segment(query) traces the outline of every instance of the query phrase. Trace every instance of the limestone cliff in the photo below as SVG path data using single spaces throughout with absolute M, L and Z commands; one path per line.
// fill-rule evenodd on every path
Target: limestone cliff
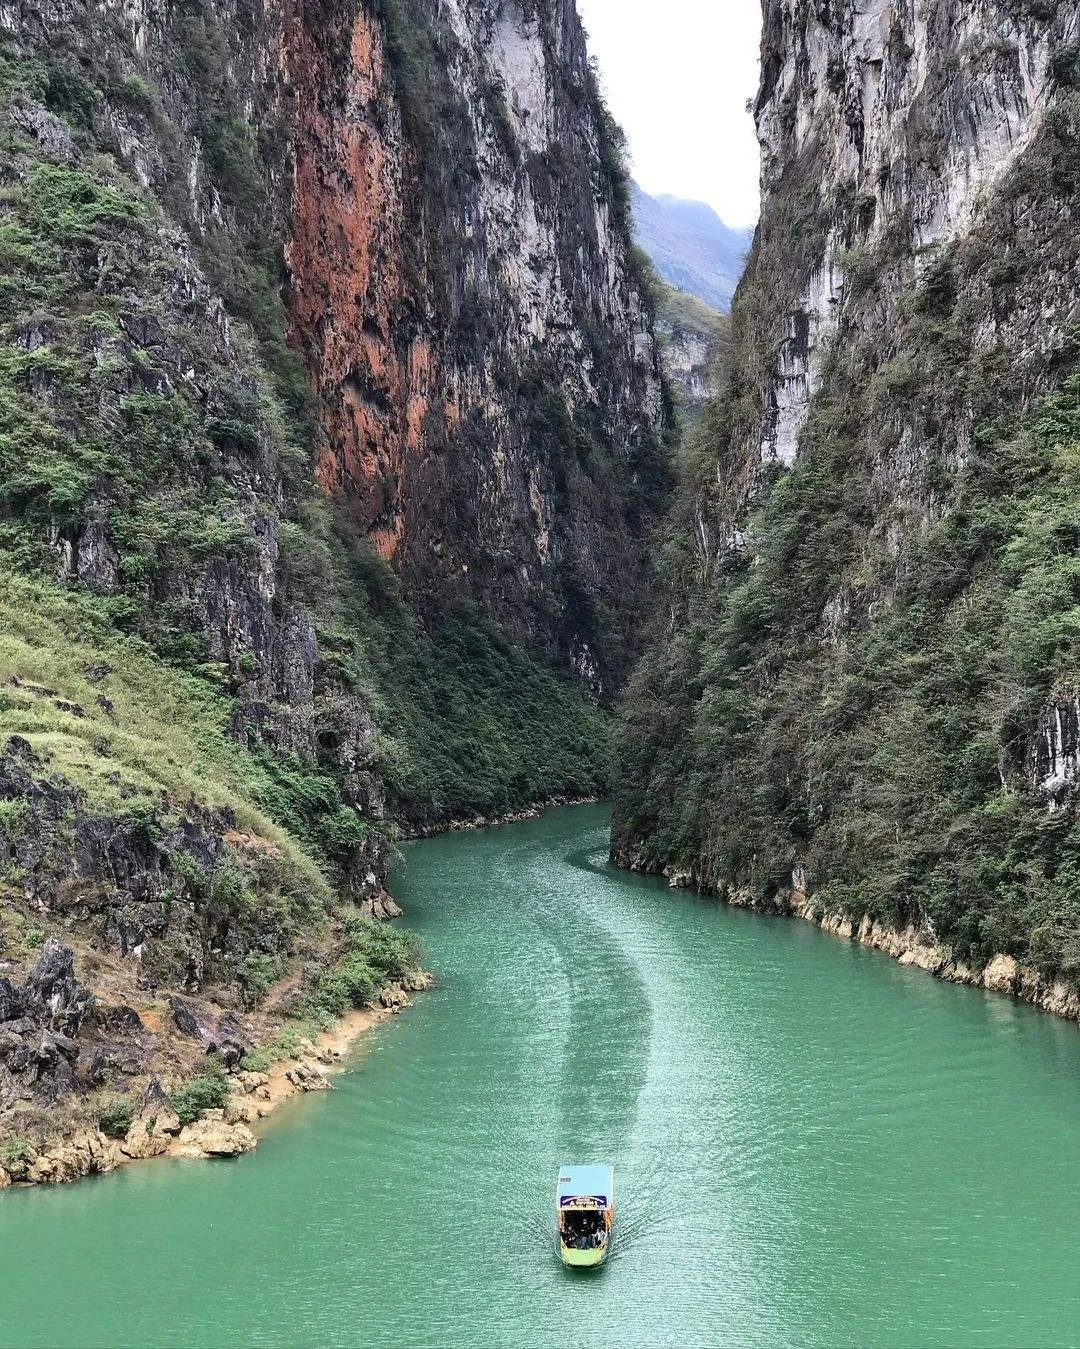
M 997 952 L 1069 980 L 1080 972 L 1073 784 L 1076 768 L 1073 541 L 1080 414 L 1076 335 L 1080 309 L 1076 136 L 1080 125 L 1080 8 L 1015 0 L 808 3 L 767 0 L 756 116 L 762 151 L 763 211 L 754 249 L 732 311 L 731 352 L 720 391 L 693 443 L 665 551 L 666 591 L 650 651 L 628 699 L 621 741 L 615 851 L 628 863 L 689 872 L 700 885 L 785 906 L 794 890 L 813 893 L 818 908 L 921 933 L 976 967 Z
M 293 333 L 311 368 L 326 437 L 316 466 L 320 479 L 419 595 L 469 597 L 602 691 L 615 688 L 625 668 L 627 635 L 641 607 L 645 585 L 643 537 L 663 489 L 662 402 L 656 347 L 630 258 L 625 201 L 573 0 L 544 4 L 399 2 L 334 14 L 301 5 L 282 34 L 280 60 L 298 115 L 288 260 Z
M 728 334 L 728 316 L 713 309 L 686 292 L 661 284 L 658 297 L 656 329 L 661 345 L 665 368 L 676 395 L 686 426 L 693 426 L 706 402 L 716 391 L 715 382 Z
M 0 1109 L 46 1110 L 70 1088 L 127 1094 L 141 1073 L 190 1071 L 171 998 L 191 999 L 199 1054 L 227 1019 L 232 1041 L 249 1047 L 268 1032 L 261 1009 L 337 1015 L 416 965 L 409 939 L 372 921 L 397 913 L 383 886 L 396 833 L 603 789 L 609 766 L 605 709 L 640 640 L 650 530 L 667 490 L 665 405 L 651 320 L 632 254 L 619 136 L 598 97 L 573 0 L 134 0 L 1 0 L 0 22 L 0 974 L 17 991 L 43 942 L 61 925 L 80 1016 L 51 1026 L 41 998 L 0 1037 Z M 93 998 L 126 1014 L 132 1051 L 90 1074 Z M 41 1034 L 68 1036 L 40 1052 Z

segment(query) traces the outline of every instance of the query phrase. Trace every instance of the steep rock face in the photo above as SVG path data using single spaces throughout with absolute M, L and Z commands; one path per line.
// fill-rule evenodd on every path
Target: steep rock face
M 821 906 L 898 928 L 921 923 L 975 966 L 998 953 L 1070 979 L 1080 967 L 1074 879 L 1078 850 L 1071 782 L 1075 769 L 1073 536 L 1080 413 L 1076 336 L 1080 307 L 1076 144 L 1080 118 L 1080 6 L 1025 3 L 809 3 L 768 0 L 757 120 L 763 155 L 763 211 L 754 250 L 733 308 L 731 348 L 719 398 L 708 407 L 670 526 L 665 601 L 623 715 L 615 854 L 632 864 L 691 872 L 701 886 L 783 904 L 794 890 L 811 892 Z
M 415 961 L 406 937 L 368 922 L 398 914 L 383 886 L 397 820 L 431 829 L 457 816 L 506 813 L 555 796 L 596 795 L 609 771 L 605 698 L 617 687 L 640 635 L 650 529 L 666 489 L 664 404 L 657 349 L 632 262 L 619 143 L 595 89 L 574 4 L 516 2 L 153 0 L 0 0 L 0 855 L 0 948 L 14 977 L 58 925 L 81 973 L 157 1002 L 181 993 L 249 1011 L 282 982 L 296 1005 L 324 996 L 332 1014 L 378 996 L 363 978 L 335 982 L 327 971 L 354 954 L 353 972 Z M 191 1071 L 197 1055 L 163 1064 L 170 1079 Z
M 660 292 L 656 324 L 667 374 L 676 392 L 686 425 L 693 426 L 707 400 L 716 392 L 715 379 L 728 331 L 727 317 L 682 291 L 666 286 Z
M 574 4 L 409 2 L 385 6 L 299 7 L 283 31 L 280 58 L 297 116 L 291 231 L 287 246 L 293 334 L 308 358 L 326 434 L 317 464 L 319 479 L 422 599 L 470 598 L 601 690 L 612 690 L 624 670 L 626 635 L 642 605 L 645 579 L 644 536 L 664 487 L 659 434 L 663 415 L 657 350 L 630 261 L 627 222 Z
M 829 342 L 842 313 L 850 249 L 875 249 L 899 234 L 916 253 L 949 244 L 967 231 L 994 184 L 1002 180 L 1039 130 L 1055 81 L 1054 66 L 1077 40 L 1080 19 L 1070 5 L 1051 23 L 1038 7 L 989 2 L 973 4 L 880 0 L 817 7 L 780 0 L 767 7 L 762 49 L 763 78 L 757 108 L 763 191 L 781 197 L 796 167 L 811 164 L 822 177 L 819 200 L 842 207 L 817 221 L 823 237 L 815 241 L 797 297 L 787 313 L 787 331 L 767 383 L 764 420 L 757 434 L 763 453 L 789 465 L 813 395 L 818 390 Z M 1058 315 L 1037 313 L 1045 340 L 1052 340 L 1069 311 L 1066 303 Z

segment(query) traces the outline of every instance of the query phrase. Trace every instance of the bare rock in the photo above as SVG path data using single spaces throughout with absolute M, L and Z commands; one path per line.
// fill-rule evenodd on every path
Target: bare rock
M 914 966 L 922 970 L 932 973 L 938 973 L 948 964 L 949 954 L 945 949 L 939 946 L 924 945 L 920 943 L 911 947 L 901 955 L 900 960 L 901 964 Z
M 138 1114 L 138 1121 L 143 1122 L 156 1134 L 174 1135 L 179 1133 L 181 1128 L 180 1121 L 160 1081 L 156 1078 L 151 1078 L 143 1095 Z
M 380 887 L 374 893 L 367 896 L 360 903 L 360 912 L 379 921 L 385 921 L 400 917 L 403 911 L 389 893 Z
M 411 1005 L 411 1001 L 400 984 L 393 984 L 382 990 L 379 997 L 380 1005 L 396 1013 Z
M 74 149 L 69 126 L 60 117 L 38 104 L 26 102 L 15 106 L 10 113 L 11 120 L 23 131 L 35 139 L 46 156 L 58 162 L 67 163 L 74 159 Z
M 237 1067 L 246 1054 L 250 1053 L 253 1047 L 245 1027 L 240 1017 L 233 1013 L 228 1013 L 221 1017 L 216 1031 L 207 1047 L 207 1052 L 217 1052 L 227 1070 L 231 1070 Z
M 982 978 L 983 987 L 991 991 L 1007 993 L 1013 992 L 1019 972 L 1018 962 L 1011 956 L 1000 954 L 993 957 L 984 970 Z
M 171 1143 L 170 1134 L 157 1127 L 157 1120 L 150 1118 L 139 1118 L 134 1122 L 121 1146 L 121 1151 L 127 1156 L 134 1159 L 143 1159 L 162 1155 L 168 1151 Z
M 240 1093 L 230 1096 L 224 1109 L 224 1119 L 227 1124 L 251 1124 L 264 1116 L 267 1112 L 267 1107 L 252 1096 Z
M 305 1057 L 300 1059 L 294 1067 L 286 1072 L 286 1079 L 299 1090 L 305 1092 L 329 1090 L 333 1088 L 331 1083 L 314 1057 Z
M 31 1183 L 67 1183 L 92 1174 L 103 1174 L 114 1170 L 122 1159 L 120 1148 L 97 1130 L 83 1132 L 43 1149 L 27 1167 L 25 1179 Z
M 193 1007 L 188 1003 L 178 997 L 170 995 L 167 1000 L 175 1027 L 182 1034 L 195 1038 L 200 1038 L 205 1041 L 210 1039 L 209 1034 L 201 1025 Z
M 100 1005 L 94 1009 L 94 1020 L 105 1032 L 121 1035 L 136 1034 L 144 1030 L 143 1022 L 135 1008 L 122 1004 L 108 1006 Z
M 228 1123 L 223 1117 L 223 1111 L 207 1112 L 207 1116 L 182 1129 L 178 1142 L 177 1154 L 181 1156 L 236 1156 L 250 1151 L 257 1146 L 257 1139 L 243 1123 Z
M 964 963 L 959 961 L 949 961 L 938 973 L 940 978 L 947 981 L 965 985 L 974 985 L 979 983 L 979 975 Z
M 1080 1018 L 1080 996 L 1060 981 L 1055 981 L 1042 995 L 1041 1004 L 1044 1009 L 1058 1015 L 1076 1019 Z

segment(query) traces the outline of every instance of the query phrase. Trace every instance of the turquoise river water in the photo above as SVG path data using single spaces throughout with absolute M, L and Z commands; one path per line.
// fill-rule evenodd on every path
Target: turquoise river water
M 549 813 L 537 821 L 411 845 L 396 887 L 442 986 L 370 1037 L 331 1095 L 292 1102 L 268 1122 L 256 1154 L 233 1162 L 153 1162 L 69 1187 L 0 1194 L 0 1343 L 7 1345 L 231 1345 L 354 1344 L 379 1346 L 1044 1345 L 1080 1342 L 1080 1032 L 1001 997 L 951 987 L 798 923 L 735 912 L 608 867 L 605 811 L 587 807 Z M 616 1254 L 598 1275 L 565 1272 L 554 1257 L 551 1233 L 555 1171 L 562 1160 L 610 1160 L 617 1168 Z

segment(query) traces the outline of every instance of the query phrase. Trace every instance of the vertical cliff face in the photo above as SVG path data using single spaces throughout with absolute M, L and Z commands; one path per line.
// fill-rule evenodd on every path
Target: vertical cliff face
M 973 956 L 1001 949 L 1060 972 L 1076 968 L 1073 819 L 1075 642 L 1070 525 L 1077 495 L 1073 463 L 1079 428 L 1076 331 L 1080 312 L 1076 142 L 1080 119 L 1080 9 L 1013 0 L 973 3 L 767 2 L 757 119 L 763 157 L 763 211 L 753 253 L 732 312 L 732 347 L 721 395 L 705 413 L 669 530 L 665 606 L 625 712 L 615 846 L 627 861 L 689 872 L 703 884 L 769 903 L 808 889 L 822 902 L 884 920 L 920 923 Z
M 704 405 L 715 392 L 715 380 L 728 335 L 728 316 L 713 309 L 692 295 L 662 284 L 658 297 L 656 331 L 661 343 L 665 367 L 674 390 L 686 427 L 693 427 Z
M 335 13 L 301 5 L 283 31 L 280 60 L 293 94 L 297 122 L 291 230 L 287 247 L 293 332 L 316 385 L 325 437 L 318 464 L 319 479 L 425 603 L 469 599 L 603 692 L 617 685 L 645 592 L 645 536 L 664 490 L 662 399 L 657 351 L 630 255 L 624 190 L 573 2 L 476 4 L 399 0 Z
M 0 861 L 0 984 L 15 988 L 43 936 L 63 922 L 81 992 L 69 1039 L 41 1075 L 11 1037 L 0 1046 L 0 1117 L 24 1088 L 44 1110 L 60 1095 L 101 1087 L 99 1038 L 84 985 L 170 1020 L 167 990 L 224 1000 L 198 1011 L 209 1039 L 221 1005 L 246 1013 L 281 980 L 308 1010 L 372 997 L 377 982 L 411 963 L 408 943 L 364 922 L 396 912 L 383 887 L 392 837 L 401 822 L 420 827 L 603 790 L 609 766 L 607 720 L 595 697 L 615 690 L 639 638 L 649 533 L 667 487 L 658 356 L 631 254 L 618 138 L 597 96 L 573 3 L 520 0 L 178 0 L 0 0 Z M 144 1028 L 128 1074 L 146 1075 L 171 1042 Z M 232 1044 L 273 1030 L 242 1018 L 227 1033 Z
M 965 235 L 1040 130 L 1061 69 L 1077 40 L 1078 17 L 1074 7 L 990 3 L 921 5 L 871 0 L 859 5 L 823 6 L 778 3 L 767 6 L 762 49 L 763 73 L 757 108 L 763 191 L 781 201 L 811 165 L 822 176 L 815 221 L 819 236 L 806 251 L 786 317 L 788 328 L 765 390 L 765 416 L 756 436 L 765 454 L 790 464 L 813 395 L 821 387 L 824 359 L 851 295 L 852 250 L 907 250 L 922 259 Z M 1046 335 L 1051 340 L 1063 317 L 1047 314 Z M 895 277 L 898 291 L 911 276 L 906 267 Z

